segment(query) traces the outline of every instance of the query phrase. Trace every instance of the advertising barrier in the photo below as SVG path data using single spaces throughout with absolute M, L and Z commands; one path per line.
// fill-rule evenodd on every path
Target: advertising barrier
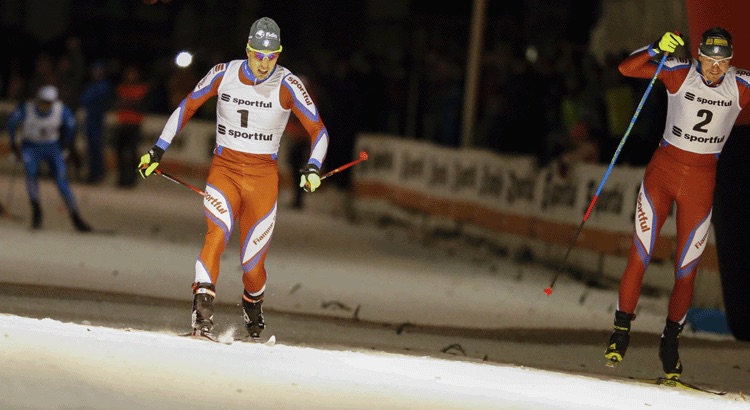
M 537 167 L 535 158 L 523 156 L 512 156 L 477 150 L 455 149 L 389 135 L 359 134 L 355 150 L 366 150 L 371 158 L 354 169 L 354 185 L 356 190 L 358 211 L 375 216 L 388 216 L 429 229 L 435 227 L 464 231 L 505 248 L 510 252 L 530 251 L 534 260 L 545 263 L 559 263 L 570 244 L 573 236 L 608 166 L 596 164 L 578 164 L 566 179 L 558 175 L 555 164 L 542 168 Z M 645 167 L 616 166 L 611 173 L 567 261 L 567 268 L 586 272 L 590 277 L 618 281 L 630 250 L 636 201 Z M 673 207 L 656 244 L 652 261 L 644 279 L 644 285 L 666 292 L 672 291 L 675 247 L 675 211 Z M 721 304 L 721 288 L 712 229 L 701 261 L 695 287 L 694 306 L 718 308 Z

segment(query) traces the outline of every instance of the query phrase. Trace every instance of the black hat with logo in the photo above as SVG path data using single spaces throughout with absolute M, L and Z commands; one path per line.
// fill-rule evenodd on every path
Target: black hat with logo
M 700 54 L 710 57 L 728 58 L 733 56 L 732 39 L 731 34 L 726 30 L 720 27 L 714 27 L 707 30 L 703 33 L 699 47 Z

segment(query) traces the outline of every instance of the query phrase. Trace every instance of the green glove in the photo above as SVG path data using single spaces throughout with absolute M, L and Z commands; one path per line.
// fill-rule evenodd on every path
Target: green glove
M 684 46 L 684 42 L 680 35 L 676 33 L 672 32 L 666 32 L 661 38 L 658 42 L 655 51 L 659 52 L 668 53 L 674 53 L 674 52 L 678 46 Z
M 308 164 L 304 169 L 300 170 L 301 174 L 300 185 L 298 185 L 307 192 L 313 192 L 321 185 L 321 181 L 319 169 L 316 165 L 312 164 Z
M 140 158 L 140 162 L 138 166 L 138 171 L 144 179 L 153 173 L 158 166 L 165 151 L 159 147 L 155 146 Z

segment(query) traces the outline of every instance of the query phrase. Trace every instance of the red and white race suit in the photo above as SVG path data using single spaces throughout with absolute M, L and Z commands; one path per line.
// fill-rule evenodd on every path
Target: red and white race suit
M 633 240 L 627 264 L 619 286 L 618 310 L 634 313 L 640 295 L 643 277 L 651 258 L 656 240 L 673 204 L 676 203 L 676 242 L 674 275 L 675 281 L 669 304 L 668 319 L 683 323 L 691 303 L 697 266 L 706 247 L 711 219 L 717 160 L 740 112 L 750 101 L 750 72 L 730 66 L 721 80 L 712 85 L 701 75 L 700 61 L 693 59 L 667 58 L 657 78 L 666 86 L 668 97 L 667 116 L 662 140 L 647 166 L 637 199 Z M 656 73 L 657 63 L 651 59 L 655 55 L 649 46 L 635 51 L 620 63 L 619 69 L 625 76 L 649 79 Z

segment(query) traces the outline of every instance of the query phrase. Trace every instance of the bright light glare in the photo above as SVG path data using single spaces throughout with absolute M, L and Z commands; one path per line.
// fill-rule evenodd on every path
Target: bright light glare
M 188 67 L 192 62 L 193 58 L 192 54 L 186 51 L 182 51 L 177 54 L 177 55 L 175 59 L 175 63 L 180 67 Z
M 532 64 L 536 62 L 538 58 L 538 51 L 535 46 L 530 46 L 526 49 L 525 56 L 528 62 L 532 63 Z

